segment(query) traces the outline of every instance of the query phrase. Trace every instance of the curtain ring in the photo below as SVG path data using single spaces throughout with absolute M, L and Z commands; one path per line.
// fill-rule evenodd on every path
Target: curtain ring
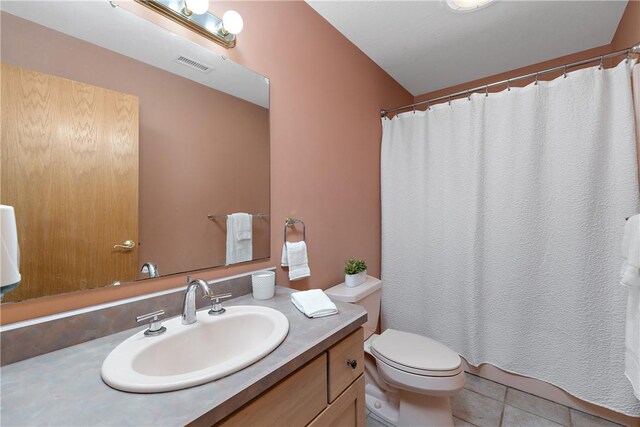
M 628 49 L 627 51 L 626 60 L 625 58 L 625 63 L 628 63 L 630 59 L 631 51 L 631 49 Z
M 564 78 L 567 78 L 567 67 L 565 64 L 563 74 Z
M 413 108 L 413 113 L 415 116 L 416 110 L 416 105 L 414 105 Z
M 600 59 L 599 65 L 598 69 L 601 70 L 603 69 L 603 56 L 601 56 Z
M 485 88 L 485 97 L 488 97 L 488 85 L 486 85 Z
M 507 81 L 507 90 L 510 91 L 511 91 L 510 80 L 509 78 Z
M 472 100 L 470 99 L 471 95 L 470 91 L 467 91 L 467 95 L 468 101 Z
M 538 77 L 539 73 L 536 73 L 535 76 L 535 81 L 534 85 L 536 85 L 537 87 L 538 83 Z
M 449 97 L 448 100 L 448 105 L 451 106 L 451 97 Z

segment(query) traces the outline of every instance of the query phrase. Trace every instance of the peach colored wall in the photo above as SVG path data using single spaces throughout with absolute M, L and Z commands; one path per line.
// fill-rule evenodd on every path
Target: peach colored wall
M 416 96 L 414 102 L 418 102 L 439 97 L 466 90 L 495 82 L 528 74 L 538 71 L 597 56 L 609 53 L 611 52 L 611 45 L 605 45 L 554 59 L 483 78 L 424 94 Z M 563 72 L 540 75 L 539 80 L 550 80 L 559 76 Z M 524 86 L 533 82 L 534 78 L 511 83 L 511 86 Z M 506 88 L 500 85 L 499 87 L 489 88 L 489 92 L 499 92 Z M 427 108 L 422 106 L 417 109 L 422 109 Z M 587 65 L 592 66 L 593 64 Z
M 8 14 L 2 13 L 2 62 L 138 96 L 140 100 L 140 206 L 139 264 L 149 261 L 157 263 L 162 274 L 169 274 L 224 265 L 225 259 L 226 221 L 211 222 L 207 218 L 208 213 L 223 214 L 234 212 L 269 213 L 269 111 L 262 107 L 61 33 Z M 254 259 L 269 258 L 269 235 L 268 220 L 256 218 L 254 222 Z
M 630 0 L 627 5 L 626 9 L 611 43 L 612 50 L 615 51 L 627 48 L 640 42 L 640 0 Z
M 379 149 L 381 134 L 379 111 L 384 106 L 404 104 L 413 101 L 411 95 L 305 3 L 300 1 L 264 2 L 212 2 L 212 11 L 219 15 L 232 7 L 243 16 L 245 26 L 235 49 L 227 50 L 197 37 L 176 24 L 156 17 L 143 6 L 131 2 L 119 1 L 122 7 L 159 21 L 176 33 L 182 34 L 225 56 L 270 78 L 271 86 L 270 118 L 271 136 L 271 260 L 216 269 L 198 274 L 202 278 L 217 278 L 278 264 L 277 283 L 298 288 L 327 288 L 343 280 L 342 266 L 347 257 L 365 258 L 371 275 L 380 275 L 380 196 Z M 2 306 L 0 315 L 2 324 L 174 287 L 184 283 L 183 275 L 125 285 L 45 298 Z M 289 284 L 285 270 L 279 267 L 284 219 L 287 215 L 303 218 L 307 226 L 311 278 Z

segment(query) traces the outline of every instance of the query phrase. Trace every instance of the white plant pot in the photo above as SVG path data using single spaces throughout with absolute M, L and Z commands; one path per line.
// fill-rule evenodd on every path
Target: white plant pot
M 367 280 L 367 272 L 366 270 L 364 271 L 356 274 L 348 275 L 350 274 L 345 274 L 345 286 L 350 287 L 354 287 L 359 285 L 363 283 Z

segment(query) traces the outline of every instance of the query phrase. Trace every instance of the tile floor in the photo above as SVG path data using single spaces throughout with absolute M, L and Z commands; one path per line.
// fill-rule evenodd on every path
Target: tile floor
M 466 373 L 466 387 L 451 399 L 452 410 L 454 417 L 455 427 L 558 427 L 562 426 L 575 427 L 620 427 L 620 425 L 567 407 L 477 376 Z M 367 411 L 368 415 L 366 421 L 366 427 L 386 427 L 386 424 L 377 419 Z

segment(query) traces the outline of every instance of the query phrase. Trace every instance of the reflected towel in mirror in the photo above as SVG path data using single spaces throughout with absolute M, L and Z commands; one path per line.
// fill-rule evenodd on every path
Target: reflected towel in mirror
M 252 260 L 252 216 L 247 213 L 234 213 L 227 216 L 226 260 L 226 265 Z

